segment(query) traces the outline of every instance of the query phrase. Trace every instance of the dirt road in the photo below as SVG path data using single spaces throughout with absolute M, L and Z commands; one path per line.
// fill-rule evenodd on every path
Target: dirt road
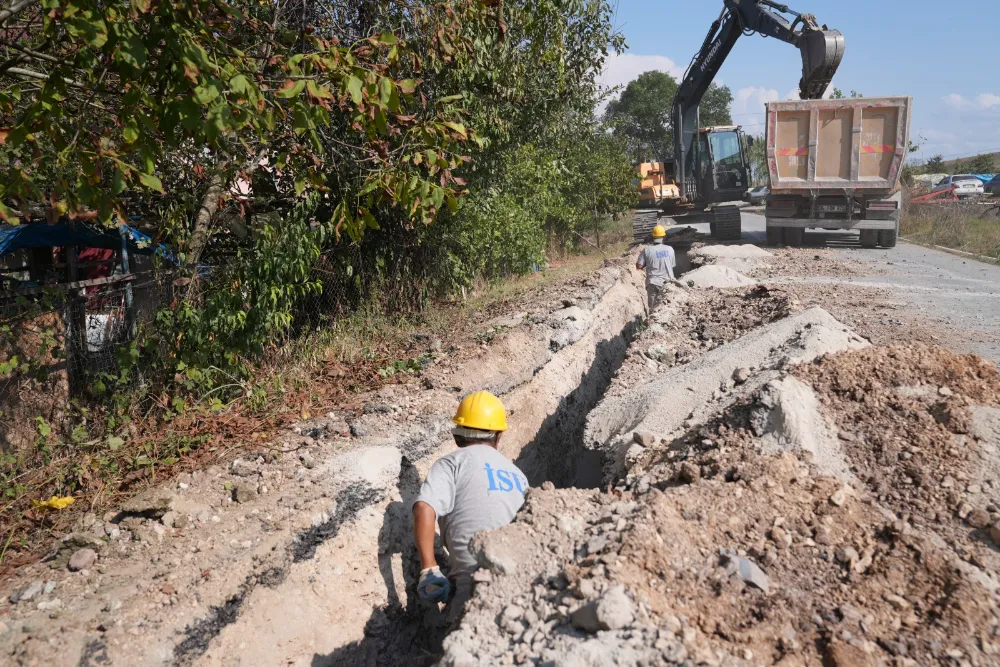
M 481 590 L 462 626 L 444 641 L 444 664 L 609 664 L 682 664 L 691 656 L 708 664 L 873 664 L 905 657 L 986 664 L 1000 633 L 995 575 L 1000 562 L 989 528 L 998 518 L 1000 451 L 995 421 L 1000 383 L 992 366 L 933 347 L 887 349 L 887 342 L 928 343 L 961 350 L 971 343 L 995 352 L 991 288 L 976 282 L 977 267 L 951 270 L 947 285 L 927 285 L 928 293 L 944 293 L 942 313 L 918 310 L 927 297 L 908 286 L 940 258 L 826 248 L 785 249 L 767 253 L 735 246 L 693 253 L 697 269 L 682 277 L 668 302 L 646 319 L 642 284 L 629 256 L 515 304 L 461 346 L 445 345 L 420 379 L 359 398 L 357 410 L 338 406 L 229 464 L 175 480 L 102 517 L 89 516 L 55 547 L 50 561 L 26 567 L 0 589 L 0 656 L 16 665 L 420 665 L 441 659 L 443 630 L 434 612 L 413 596 L 416 562 L 409 533 L 409 505 L 430 463 L 451 448 L 447 419 L 462 393 L 484 387 L 504 396 L 513 423 L 503 449 L 532 479 L 532 499 L 511 530 L 483 537 Z M 758 595 L 769 575 L 778 597 Z

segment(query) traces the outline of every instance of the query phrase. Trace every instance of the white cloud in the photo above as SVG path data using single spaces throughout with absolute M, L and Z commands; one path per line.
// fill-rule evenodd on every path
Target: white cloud
M 737 90 L 733 95 L 733 102 L 731 106 L 731 111 L 736 122 L 740 122 L 739 118 L 751 116 L 762 117 L 766 111 L 764 106 L 767 102 L 780 100 L 781 96 L 777 90 L 760 87 L 745 87 Z
M 616 54 L 612 53 L 608 56 L 603 70 L 598 80 L 604 90 L 610 90 L 618 86 L 623 86 L 635 79 L 641 74 L 648 71 L 662 71 L 669 74 L 679 81 L 683 78 L 685 68 L 676 64 L 671 58 L 662 55 Z M 597 108 L 598 115 L 602 114 L 609 100 L 605 98 Z M 620 94 L 619 90 L 612 98 L 617 98 Z
M 1000 106 L 1000 95 L 989 93 L 984 93 L 978 96 L 977 101 L 978 105 L 985 108 Z
M 679 81 L 683 77 L 684 67 L 678 65 L 670 58 L 660 55 L 642 55 L 627 53 L 625 54 L 610 54 L 606 61 L 600 80 L 603 85 L 610 88 L 628 83 L 647 71 L 657 70 L 666 72 Z
M 949 106 L 960 108 L 964 107 L 969 104 L 967 100 L 962 96 L 958 94 L 953 93 L 942 98 L 945 103 Z
M 953 93 L 942 98 L 946 105 L 956 109 L 965 110 L 982 110 L 991 109 L 995 107 L 1000 107 L 1000 95 L 989 93 L 983 93 L 972 99 L 968 99 L 961 95 Z

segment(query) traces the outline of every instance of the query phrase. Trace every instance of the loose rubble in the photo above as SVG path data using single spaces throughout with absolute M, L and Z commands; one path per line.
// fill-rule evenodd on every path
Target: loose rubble
M 590 665 L 705 664 L 851 665 L 994 664 L 1000 655 L 1000 500 L 1000 373 L 983 359 L 925 345 L 871 346 L 825 314 L 795 324 L 794 297 L 787 296 L 775 317 L 719 337 L 719 343 L 680 348 L 679 342 L 707 324 L 682 321 L 686 312 L 710 318 L 701 294 L 677 289 L 670 293 L 588 421 L 587 442 L 619 444 L 606 453 L 616 463 L 601 490 L 535 488 L 513 525 L 477 537 L 473 544 L 486 570 L 460 627 L 446 639 L 443 665 L 482 664 Z M 514 632 L 504 631 L 495 620 L 513 606 L 523 620 Z M 507 557 L 516 559 L 517 567 L 495 568 Z M 711 298 L 746 299 L 722 290 Z M 623 612 L 601 619 L 601 607 Z
M 280 439 L 227 464 L 183 475 L 103 516 L 88 515 L 56 541 L 45 561 L 27 568 L 7 585 L 0 644 L 10 664 L 214 664 L 430 665 L 528 664 L 572 667 L 596 665 L 988 665 L 1000 660 L 1000 379 L 984 361 L 928 345 L 872 346 L 848 325 L 803 299 L 797 285 L 746 284 L 723 288 L 689 288 L 683 275 L 641 327 L 641 278 L 619 263 L 513 311 L 494 312 L 474 344 L 460 351 L 426 342 L 442 358 L 420 371 L 419 382 L 394 386 L 296 426 Z M 440 645 L 445 628 L 414 596 L 415 565 L 407 509 L 431 460 L 449 447 L 445 406 L 473 386 L 497 389 L 513 409 L 507 451 L 537 480 L 514 524 L 472 540 L 481 568 L 465 616 Z M 836 268 L 827 250 L 813 256 L 725 245 L 693 254 L 702 274 L 764 280 L 791 260 Z

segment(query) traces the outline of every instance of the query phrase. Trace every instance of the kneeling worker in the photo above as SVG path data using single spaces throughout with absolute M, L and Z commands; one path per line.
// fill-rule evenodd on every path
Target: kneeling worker
M 447 602 L 453 584 L 455 592 L 448 611 L 448 621 L 455 621 L 471 595 L 471 574 L 479 567 L 469 548 L 472 537 L 478 532 L 498 528 L 510 523 L 523 503 L 528 484 L 526 476 L 497 450 L 501 434 L 507 427 L 505 410 L 501 401 L 489 392 L 479 391 L 466 396 L 461 402 L 453 419 L 453 434 L 458 450 L 441 458 L 433 464 L 413 506 L 414 536 L 421 563 L 421 572 L 417 590 L 421 598 L 434 602 Z M 435 519 L 440 523 L 442 537 L 450 559 L 450 569 L 447 579 L 440 571 L 434 553 Z
M 673 248 L 664 243 L 666 232 L 665 228 L 659 224 L 652 229 L 653 244 L 643 248 L 638 256 L 636 265 L 636 269 L 646 269 L 646 286 L 648 302 L 648 308 L 650 315 L 663 295 L 663 289 L 666 282 L 674 280 L 674 269 L 676 265 L 676 256 Z

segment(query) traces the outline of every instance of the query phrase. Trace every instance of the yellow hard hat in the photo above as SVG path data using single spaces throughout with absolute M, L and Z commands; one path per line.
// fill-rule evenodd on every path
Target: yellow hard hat
M 462 427 L 482 430 L 499 432 L 507 430 L 506 415 L 505 408 L 499 398 L 486 391 L 479 391 L 470 394 L 463 399 L 457 409 L 453 422 Z
M 657 224 L 652 231 L 652 238 L 662 238 L 666 236 L 666 232 L 665 228 L 661 225 Z

